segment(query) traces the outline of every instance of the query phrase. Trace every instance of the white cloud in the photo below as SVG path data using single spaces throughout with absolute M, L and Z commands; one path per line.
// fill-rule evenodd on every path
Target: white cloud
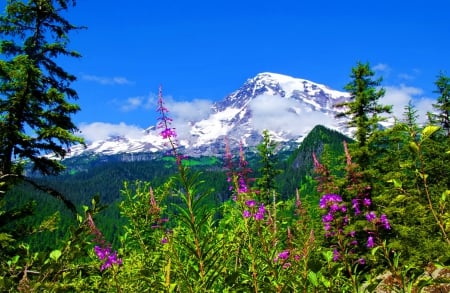
M 121 106 L 120 109 L 125 112 L 133 111 L 134 110 L 141 107 L 143 103 L 144 99 L 144 97 L 139 96 L 137 97 L 131 97 L 127 99 L 126 100 Z
M 191 129 L 192 125 L 188 122 L 196 122 L 209 117 L 211 113 L 212 102 L 208 100 L 200 99 L 195 99 L 191 101 L 187 101 L 177 102 L 173 98 L 169 96 L 164 98 L 165 105 L 168 110 L 168 116 L 173 119 L 172 125 L 176 130 L 179 139 L 183 139 L 187 138 L 190 134 Z
M 130 97 L 124 100 L 119 99 L 115 99 L 111 102 L 118 106 L 119 109 L 124 112 L 130 112 L 139 109 L 156 109 L 156 102 L 155 95 L 151 93 L 148 97 L 140 96 Z
M 277 96 L 262 95 L 252 100 L 252 101 L 249 105 L 253 117 L 252 119 L 253 127 L 260 132 L 266 129 L 274 131 L 283 131 L 298 135 L 303 134 L 305 130 L 311 129 L 318 124 L 327 124 L 332 123 L 333 119 L 320 112 L 311 112 L 301 111 L 297 102 L 290 99 L 283 99 Z M 294 107 L 301 114 L 297 114 L 292 110 Z
M 390 71 L 390 67 L 386 64 L 382 63 L 379 63 L 374 66 L 371 68 L 375 71 L 383 72 L 387 72 Z
M 184 122 L 189 121 L 199 121 L 209 116 L 211 112 L 212 102 L 208 100 L 200 99 L 195 99 L 191 101 L 187 101 L 177 102 L 171 98 L 169 99 L 165 99 L 165 104 L 169 111 L 171 117 L 175 120 L 184 121 Z
M 386 105 L 393 105 L 393 115 L 398 119 L 403 119 L 403 114 L 405 110 L 405 106 L 409 103 L 410 99 L 418 112 L 417 114 L 419 115 L 418 122 L 422 122 L 426 120 L 426 113 L 432 110 L 432 106 L 433 100 L 429 98 L 422 96 L 423 92 L 422 89 L 401 84 L 400 86 L 389 86 L 385 87 L 386 92 L 384 97 L 380 99 L 380 103 Z
M 123 77 L 105 77 L 93 75 L 89 75 L 85 74 L 81 76 L 83 80 L 84 80 L 96 82 L 102 85 L 126 85 L 133 84 L 133 82 L 129 81 L 127 78 Z
M 103 140 L 108 138 L 112 136 L 123 136 L 129 138 L 138 138 L 143 136 L 144 132 L 142 128 L 132 125 L 128 125 L 122 122 L 118 124 L 114 124 L 101 122 L 95 122 L 90 124 L 82 123 L 79 127 L 81 132 L 81 136 L 84 137 L 86 141 L 90 141 Z

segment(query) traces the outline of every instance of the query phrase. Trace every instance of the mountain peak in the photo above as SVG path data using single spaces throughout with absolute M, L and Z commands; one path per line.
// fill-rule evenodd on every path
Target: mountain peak
M 328 128 L 345 132 L 345 128 L 334 118 L 336 111 L 333 104 L 347 99 L 350 94 L 330 89 L 324 85 L 307 80 L 276 73 L 262 72 L 253 77 L 246 80 L 244 84 L 221 101 L 214 104 L 208 117 L 198 121 L 182 122 L 173 121 L 176 123 L 186 123 L 177 125 L 177 129 L 183 129 L 183 133 L 178 133 L 178 139 L 186 155 L 217 155 L 223 151 L 225 138 L 229 140 L 232 147 L 237 147 L 241 144 L 252 147 L 261 142 L 263 130 L 269 130 L 273 139 L 285 143 L 299 142 L 315 126 L 321 124 Z M 117 138 L 113 141 L 109 140 L 95 142 L 89 145 L 86 151 L 112 154 L 117 153 L 155 152 L 166 148 L 164 140 L 160 136 L 157 127 L 148 127 L 140 138 Z

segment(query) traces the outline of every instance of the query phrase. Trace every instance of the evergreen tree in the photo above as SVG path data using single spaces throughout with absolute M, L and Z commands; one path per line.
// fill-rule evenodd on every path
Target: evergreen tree
M 5 191 L 13 178 L 22 175 L 18 162 L 22 161 L 33 162 L 33 169 L 45 174 L 56 174 L 63 170 L 63 166 L 59 160 L 49 158 L 41 155 L 48 153 L 52 153 L 61 158 L 65 156 L 70 146 L 77 143 L 82 143 L 82 139 L 76 135 L 77 129 L 70 116 L 79 111 L 79 106 L 68 101 L 77 98 L 77 92 L 69 86 L 75 80 L 75 76 L 65 71 L 56 61 L 63 56 L 79 58 L 80 54 L 67 48 L 69 40 L 68 35 L 71 31 L 79 29 L 64 18 L 61 14 L 76 3 L 72 0 L 30 0 L 26 3 L 18 0 L 10 0 L 7 4 L 5 15 L 0 16 L 0 53 L 2 57 L 0 61 L 0 178 L 4 185 L 0 188 Z
M 267 130 L 263 130 L 263 141 L 257 147 L 259 153 L 261 166 L 259 172 L 261 177 L 256 180 L 256 182 L 260 192 L 261 201 L 267 204 L 269 203 L 272 195 L 275 202 L 275 190 L 276 184 L 275 180 L 277 175 L 281 174 L 281 170 L 277 168 L 278 161 L 275 153 L 277 145 L 274 141 L 270 139 L 270 136 Z
M 336 104 L 335 107 L 344 109 L 344 111 L 336 115 L 337 118 L 344 117 L 349 119 L 347 125 L 352 128 L 356 128 L 355 136 L 360 153 L 354 155 L 354 158 L 364 171 L 368 164 L 368 151 L 367 147 L 369 138 L 378 128 L 378 124 L 387 118 L 379 116 L 386 113 L 391 113 L 391 106 L 380 105 L 378 100 L 384 96 L 385 90 L 379 87 L 381 83 L 382 79 L 373 79 L 375 73 L 371 69 L 368 63 L 363 64 L 358 62 L 356 67 L 353 67 L 351 77 L 352 81 L 344 87 L 350 94 L 350 99 L 342 103 Z
M 438 78 L 435 84 L 438 89 L 434 92 L 440 95 L 437 99 L 437 103 L 433 104 L 433 108 L 438 112 L 435 116 L 445 132 L 448 137 L 450 136 L 450 77 L 446 76 L 442 71 L 438 76 Z

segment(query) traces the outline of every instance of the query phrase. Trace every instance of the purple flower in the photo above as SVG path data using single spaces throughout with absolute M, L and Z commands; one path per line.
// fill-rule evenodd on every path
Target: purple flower
M 364 198 L 363 201 L 363 205 L 367 207 L 369 207 L 371 204 L 371 200 L 368 198 Z
M 342 202 L 342 197 L 336 194 L 326 194 L 320 199 L 319 203 L 319 207 L 322 208 L 326 208 L 328 204 L 339 203 L 337 202 Z
M 383 225 L 385 229 L 390 230 L 391 228 L 391 227 L 386 215 L 384 214 L 383 213 L 380 217 L 380 221 L 382 225 Z
M 278 259 L 282 259 L 285 260 L 289 257 L 290 253 L 289 250 L 284 250 L 284 251 L 278 254 Z
M 176 133 L 174 128 L 167 128 L 163 129 L 160 133 L 164 140 L 165 139 L 173 137 L 176 137 Z
M 254 216 L 255 220 L 259 221 L 264 219 L 264 214 L 259 212 L 256 212 Z
M 103 248 L 99 246 L 94 246 L 94 250 L 97 256 L 100 260 L 104 260 L 104 262 L 101 267 L 100 270 L 102 271 L 110 267 L 114 264 L 121 265 L 122 263 L 122 259 L 118 258 L 117 257 L 117 253 L 115 250 L 113 253 L 109 247 L 105 247 Z
M 358 261 L 359 264 L 364 265 L 366 262 L 364 258 L 360 258 Z
M 238 193 L 246 193 L 248 192 L 248 188 L 245 181 L 243 177 L 240 177 L 238 181 L 239 184 Z
M 161 244 L 166 244 L 168 241 L 169 240 L 165 237 L 161 239 Z
M 368 248 L 373 248 L 375 246 L 373 236 L 369 236 L 368 238 L 367 245 Z
M 122 259 L 118 258 L 117 257 L 117 252 L 113 252 L 112 254 L 108 255 L 108 257 L 106 261 L 103 264 L 100 269 L 102 271 L 110 267 L 114 264 L 121 265 L 122 263 Z
M 254 200 L 248 200 L 244 202 L 246 203 L 245 204 L 249 207 L 251 208 L 255 206 L 255 204 L 256 204 Z
M 366 217 L 367 221 L 371 223 L 375 220 L 376 220 L 377 217 L 375 212 L 373 211 L 372 211 L 368 213 L 367 212 Z
M 345 215 L 343 218 L 343 224 L 344 226 L 348 224 L 349 223 L 349 219 L 348 215 Z
M 98 258 L 101 260 L 105 259 L 110 253 L 110 249 L 108 248 L 103 248 L 99 246 L 95 246 L 94 249 L 94 251 Z
M 328 213 L 322 217 L 322 222 L 324 223 L 328 223 L 332 222 L 334 218 L 333 219 L 333 215 L 330 213 Z
M 360 213 L 359 203 L 358 199 L 352 199 L 352 207 L 355 211 L 355 215 L 359 215 Z
M 244 218 L 248 218 L 251 217 L 251 212 L 247 210 L 244 210 L 243 212 L 243 216 Z
M 332 203 L 329 208 L 329 210 L 332 214 L 333 213 L 337 212 L 340 208 L 338 204 L 336 203 Z
M 336 249 L 334 249 L 333 252 L 333 261 L 335 261 L 335 262 L 339 260 L 340 256 L 340 254 L 338 250 Z
M 265 211 L 265 207 L 263 203 L 262 202 L 260 206 L 259 206 L 258 210 L 255 214 L 254 216 L 255 220 L 260 221 L 258 220 L 262 220 L 264 219 L 264 215 L 266 210 Z
M 262 202 L 258 209 L 258 212 L 264 214 L 266 210 L 264 205 Z

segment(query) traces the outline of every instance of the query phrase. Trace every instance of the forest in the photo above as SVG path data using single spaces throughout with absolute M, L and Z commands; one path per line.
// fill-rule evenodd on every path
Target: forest
M 79 58 L 79 53 L 65 49 L 67 34 L 76 28 L 57 13 L 66 9 L 74 2 L 62 1 L 10 1 L 5 14 L 0 17 L 1 48 L 0 75 L 0 291 L 8 292 L 450 292 L 450 216 L 448 207 L 450 199 L 450 79 L 443 71 L 438 73 L 435 82 L 435 103 L 425 122 L 420 122 L 412 100 L 405 108 L 402 116 L 385 127 L 392 106 L 379 103 L 385 92 L 369 63 L 358 62 L 351 70 L 350 81 L 344 88 L 350 93 L 350 99 L 334 106 L 342 110 L 336 119 L 347 118 L 347 126 L 355 132 L 352 139 L 319 125 L 292 151 L 282 152 L 267 130 L 261 133 L 262 141 L 255 150 L 230 149 L 224 140 L 224 157 L 187 158 L 178 147 L 176 132 L 161 92 L 158 97 L 158 129 L 168 145 L 168 154 L 151 160 L 125 162 L 112 158 L 98 158 L 88 155 L 64 160 L 68 146 L 82 142 L 70 117 L 81 109 L 70 101 L 78 96 L 70 86 L 76 77 L 64 71 L 56 62 L 59 55 Z M 40 155 L 51 151 L 62 159 Z

